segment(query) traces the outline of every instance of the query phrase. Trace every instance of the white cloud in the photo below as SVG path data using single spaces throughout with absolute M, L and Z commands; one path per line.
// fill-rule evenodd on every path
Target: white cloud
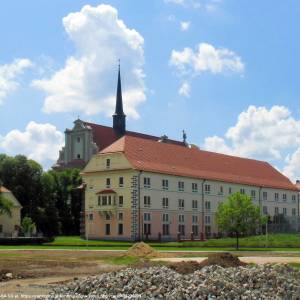
M 146 99 L 145 92 L 143 67 L 144 61 L 143 38 L 135 29 L 129 29 L 126 25 L 118 16 L 118 11 L 112 6 L 102 4 L 96 7 L 86 5 L 79 12 L 71 13 L 63 18 L 63 24 L 66 31 L 75 46 L 75 53 L 66 59 L 65 66 L 48 79 L 35 80 L 32 85 L 44 91 L 47 95 L 44 102 L 43 110 L 48 113 L 75 111 L 80 111 L 90 115 L 100 113 L 110 115 L 113 111 L 115 100 L 117 68 L 117 61 L 120 57 L 123 76 L 123 97 L 126 115 L 134 118 L 138 118 L 137 106 Z
M 183 74 L 190 73 L 198 74 L 202 72 L 221 73 L 228 72 L 243 73 L 244 69 L 244 64 L 239 56 L 232 51 L 228 49 L 224 48 L 216 48 L 212 45 L 207 43 L 200 43 L 197 47 L 195 51 L 188 47 L 185 48 L 181 51 L 172 50 L 170 61 L 171 65 L 176 68 L 177 71 Z
M 167 3 L 170 3 L 178 5 L 184 5 L 186 2 L 186 0 L 164 0 L 166 4 Z
M 165 3 L 168 3 L 181 6 L 183 7 L 197 9 L 201 9 L 208 12 L 212 12 L 216 11 L 221 4 L 222 4 L 223 0 L 164 0 Z
M 300 121 L 293 118 L 290 111 L 285 106 L 274 106 L 270 109 L 263 107 L 248 106 L 250 107 L 240 114 L 236 124 L 228 129 L 224 137 L 212 136 L 205 139 L 204 144 L 204 148 L 211 151 L 220 152 L 235 155 L 271 161 L 284 165 L 282 171 L 293 180 L 300 176 Z M 289 155 L 285 158 L 287 152 Z
M 48 123 L 42 124 L 30 121 L 23 132 L 17 129 L 12 130 L 2 137 L 0 135 L 0 148 L 6 153 L 10 155 L 22 154 L 27 156 L 31 159 L 33 159 L 39 162 L 45 166 L 49 167 L 48 163 L 57 159 L 58 153 L 64 142 L 64 136 L 62 132 L 58 131 L 54 125 Z
M 187 31 L 190 27 L 191 22 L 189 21 L 184 21 L 180 22 L 180 27 L 181 31 Z
M 191 89 L 190 84 L 187 82 L 183 82 L 178 92 L 180 96 L 181 95 L 185 97 L 190 97 L 190 93 Z
M 26 69 L 32 66 L 32 62 L 28 59 L 24 58 L 19 58 L 8 64 L 0 65 L 0 106 L 4 101 L 9 94 L 10 93 L 17 89 L 19 84 L 18 82 L 18 78 L 24 71 Z

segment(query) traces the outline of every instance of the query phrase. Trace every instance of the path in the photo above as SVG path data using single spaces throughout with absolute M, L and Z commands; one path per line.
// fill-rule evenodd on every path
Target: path
M 239 257 L 240 260 L 246 263 L 264 264 L 269 263 L 300 263 L 300 257 L 273 257 L 263 256 L 265 257 L 259 256 L 251 256 L 247 257 Z M 156 261 L 177 262 L 188 261 L 196 261 L 200 263 L 206 259 L 208 257 L 171 257 L 169 258 L 156 258 L 151 260 Z

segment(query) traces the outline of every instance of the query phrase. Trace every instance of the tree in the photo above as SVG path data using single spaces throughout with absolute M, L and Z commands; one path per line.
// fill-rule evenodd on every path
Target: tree
M 24 236 L 28 235 L 32 235 L 32 234 L 36 227 L 35 223 L 33 222 L 31 218 L 26 216 L 27 217 L 24 217 L 21 223 L 21 226 L 22 232 L 26 235 Z
M 2 185 L 2 181 L 0 179 L 0 215 L 5 214 L 9 216 L 13 215 L 12 214 L 12 209 L 13 205 L 12 201 L 8 199 L 5 197 L 4 196 L 1 190 Z
M 235 193 L 228 197 L 228 199 L 224 202 L 219 204 L 218 209 L 216 215 L 216 219 L 220 230 L 227 232 L 234 232 L 236 237 L 236 249 L 239 249 L 239 236 L 242 234 L 248 234 L 256 229 L 261 223 L 265 222 L 265 218 L 260 215 L 260 211 L 259 207 L 253 204 L 250 197 L 246 195 L 239 193 Z

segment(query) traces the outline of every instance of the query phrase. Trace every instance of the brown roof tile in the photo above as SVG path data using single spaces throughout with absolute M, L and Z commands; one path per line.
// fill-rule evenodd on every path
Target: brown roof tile
M 123 152 L 135 169 L 147 171 L 188 177 L 251 185 L 274 188 L 279 188 L 291 190 L 297 190 L 296 186 L 286 177 L 278 171 L 267 162 L 221 154 L 202 150 L 195 147 L 190 148 L 156 141 L 148 139 L 126 135 L 100 152 L 102 154 L 116 152 Z
M 92 130 L 93 134 L 93 139 L 94 141 L 97 145 L 100 151 L 104 149 L 119 139 L 119 137 L 116 133 L 112 127 L 110 127 L 93 123 L 85 122 L 84 123 L 84 124 L 89 126 Z M 161 138 L 159 137 L 145 134 L 131 131 L 126 131 L 126 135 L 136 137 L 158 141 Z M 179 141 L 168 139 L 167 142 L 171 144 L 179 145 L 184 146 L 184 143 Z

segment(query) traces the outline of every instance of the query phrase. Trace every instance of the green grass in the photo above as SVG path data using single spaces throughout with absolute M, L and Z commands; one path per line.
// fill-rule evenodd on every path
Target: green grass
M 300 270 L 300 264 L 298 263 L 291 263 L 288 265 L 296 269 Z
M 106 263 L 110 264 L 119 265 L 132 265 L 138 263 L 140 260 L 138 257 L 128 256 L 123 255 L 125 256 L 113 257 L 107 257 L 103 259 L 100 260 L 102 260 Z
M 29 249 L 27 250 L 36 249 L 36 250 L 43 249 L 65 249 L 82 250 L 86 249 L 101 250 L 126 250 L 132 246 L 133 242 L 120 241 L 86 240 L 82 239 L 78 236 L 61 236 L 56 238 L 53 242 L 40 245 L 0 246 L 0 249 Z M 267 247 L 266 246 L 266 236 L 255 236 L 240 238 L 240 251 L 300 251 L 300 234 L 274 234 L 268 236 Z M 212 239 L 205 241 L 165 242 L 164 243 L 152 242 L 148 243 L 157 250 L 189 251 L 235 251 L 236 238 L 223 238 L 221 239 Z

